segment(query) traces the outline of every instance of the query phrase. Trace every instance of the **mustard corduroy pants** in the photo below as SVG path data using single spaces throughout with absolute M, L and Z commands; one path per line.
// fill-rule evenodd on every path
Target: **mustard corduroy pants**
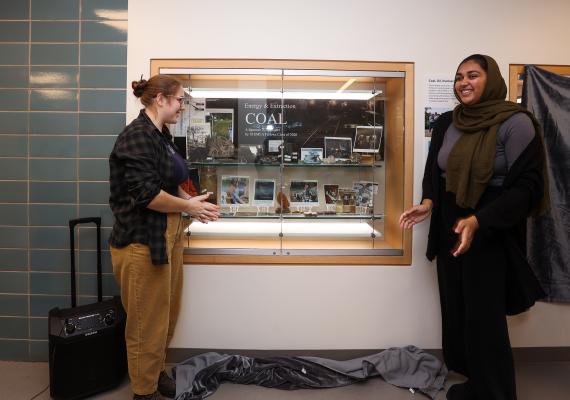
M 151 263 L 149 246 L 134 243 L 122 248 L 111 247 L 111 255 L 114 275 L 120 287 L 122 303 L 127 313 L 126 329 L 125 333 L 129 374 L 133 392 L 141 395 L 150 394 L 156 391 L 160 372 L 165 369 L 166 350 L 173 335 L 179 313 L 182 292 L 183 276 L 182 262 L 183 264 L 184 231 L 190 222 L 181 217 L 180 213 L 168 213 L 167 220 L 166 240 L 169 264 L 155 265 Z

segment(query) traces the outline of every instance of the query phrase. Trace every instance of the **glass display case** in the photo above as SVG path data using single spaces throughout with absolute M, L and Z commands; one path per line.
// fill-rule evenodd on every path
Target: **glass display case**
M 410 264 L 411 236 L 399 228 L 397 220 L 403 209 L 411 205 L 413 115 L 413 63 L 401 63 L 258 60 L 151 60 L 151 74 L 162 73 L 176 75 L 183 83 L 187 96 L 185 109 L 178 123 L 171 127 L 176 142 L 186 156 L 191 178 L 187 189 L 193 193 L 210 193 L 209 200 L 221 206 L 221 220 L 207 224 L 193 222 L 189 228 L 185 263 L 215 263 L 392 264 Z

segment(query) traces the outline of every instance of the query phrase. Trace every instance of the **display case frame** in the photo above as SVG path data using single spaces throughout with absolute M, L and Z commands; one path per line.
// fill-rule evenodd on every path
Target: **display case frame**
M 373 249 L 357 244 L 351 249 L 338 248 L 339 241 L 323 237 L 303 237 L 296 239 L 294 235 L 283 234 L 283 226 L 279 232 L 280 244 L 276 249 L 275 241 L 257 238 L 237 237 L 224 238 L 190 236 L 188 246 L 185 250 L 184 262 L 195 264 L 257 264 L 350 265 L 409 265 L 411 261 L 412 231 L 399 228 L 398 218 L 402 211 L 412 205 L 414 113 L 413 101 L 414 75 L 414 64 L 406 62 L 282 60 L 214 59 L 151 59 L 150 74 L 166 73 L 189 78 L 188 70 L 214 71 L 222 69 L 235 71 L 260 69 L 265 70 L 336 71 L 351 73 L 381 72 L 385 77 L 396 76 L 403 79 L 385 79 L 386 100 L 385 123 L 388 129 L 384 129 L 384 136 L 389 136 L 389 141 L 384 150 L 382 167 L 386 166 L 384 173 L 386 193 L 382 219 L 383 235 L 382 240 L 375 239 Z M 353 225 L 374 222 L 375 216 L 334 217 L 335 221 L 349 221 Z M 290 165 L 285 168 L 336 168 L 343 169 L 363 168 L 367 166 L 305 165 Z M 273 216 L 261 216 L 257 219 L 272 224 Z M 281 222 L 303 217 L 289 215 L 280 217 Z M 319 222 L 326 222 L 326 218 L 319 217 Z M 230 168 L 227 163 L 218 168 Z M 232 220 L 239 224 L 239 217 Z M 320 185 L 334 182 L 319 182 Z M 250 168 L 260 168 L 256 165 Z

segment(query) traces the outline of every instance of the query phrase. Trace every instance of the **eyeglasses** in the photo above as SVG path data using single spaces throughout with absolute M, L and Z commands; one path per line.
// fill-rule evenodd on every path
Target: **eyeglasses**
M 185 105 L 184 104 L 184 101 L 188 98 L 185 96 L 179 96 L 169 95 L 166 97 L 172 97 L 178 101 L 181 106 Z

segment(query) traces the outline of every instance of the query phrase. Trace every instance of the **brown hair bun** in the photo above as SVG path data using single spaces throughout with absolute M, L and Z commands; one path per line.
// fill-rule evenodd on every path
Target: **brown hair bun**
M 134 95 L 138 98 L 139 98 L 143 95 L 144 91 L 148 84 L 147 80 L 141 78 L 139 81 L 132 81 L 132 87 Z
M 168 75 L 159 74 L 151 77 L 148 81 L 141 78 L 140 80 L 132 82 L 133 93 L 138 98 L 140 98 L 141 103 L 146 107 L 151 105 L 158 94 L 162 93 L 165 96 L 174 96 L 178 90 L 182 87 L 182 83 L 175 77 Z

